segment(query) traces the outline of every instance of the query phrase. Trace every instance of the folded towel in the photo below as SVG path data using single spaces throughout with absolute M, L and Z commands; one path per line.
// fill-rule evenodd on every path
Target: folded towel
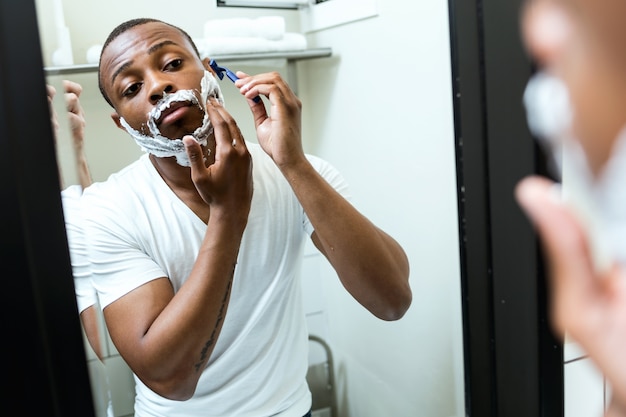
M 194 39 L 202 58 L 233 54 L 298 51 L 307 49 L 307 43 L 306 38 L 303 34 L 286 32 L 281 40 L 271 40 L 255 37 L 232 37 L 224 36 L 218 37 L 214 36 L 201 39 Z
M 265 16 L 256 18 L 238 18 L 216 19 L 207 21 L 204 26 L 204 38 L 219 37 L 256 37 L 269 40 L 281 40 L 285 33 L 285 18 L 278 16 Z
M 89 47 L 86 52 L 86 62 L 89 64 L 98 64 L 100 56 L 102 49 L 103 46 L 100 44 L 96 44 Z

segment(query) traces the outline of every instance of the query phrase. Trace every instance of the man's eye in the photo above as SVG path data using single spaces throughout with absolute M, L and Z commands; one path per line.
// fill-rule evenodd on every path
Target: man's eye
M 165 69 L 168 70 L 175 69 L 181 66 L 183 62 L 182 59 L 176 59 L 167 63 Z
M 131 85 L 123 91 L 123 96 L 131 96 L 135 94 L 139 89 L 140 88 L 140 84 L 138 83 L 136 83 Z

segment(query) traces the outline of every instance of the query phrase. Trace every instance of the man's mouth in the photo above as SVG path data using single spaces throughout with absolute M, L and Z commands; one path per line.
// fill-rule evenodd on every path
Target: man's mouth
M 148 114 L 148 128 L 153 136 L 160 134 L 159 126 L 164 123 L 170 123 L 174 121 L 185 111 L 183 107 L 198 106 L 204 111 L 200 105 L 199 100 L 191 90 L 180 90 L 174 93 L 166 95 Z
M 159 112 L 155 116 L 156 126 L 159 126 L 163 123 L 169 124 L 179 117 L 179 113 L 182 112 L 176 111 L 182 108 L 191 106 L 193 104 L 188 101 L 177 101 L 179 102 L 166 103 L 162 104 L 159 108 Z

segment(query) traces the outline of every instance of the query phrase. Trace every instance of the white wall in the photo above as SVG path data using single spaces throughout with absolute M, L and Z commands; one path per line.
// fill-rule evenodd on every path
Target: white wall
M 566 338 L 564 346 L 564 417 L 575 417 L 602 416 L 606 410 L 610 397 L 610 390 L 606 383 L 605 378 L 585 352 L 574 342 Z
M 304 103 L 304 127 L 307 149 L 329 160 L 340 169 L 352 185 L 356 204 L 372 220 L 399 240 L 409 255 L 414 302 L 406 316 L 397 323 L 383 323 L 371 317 L 342 290 L 330 270 L 324 280 L 329 296 L 330 339 L 338 357 L 345 416 L 464 416 L 463 391 L 463 373 L 455 166 L 448 14 L 446 1 L 404 0 L 377 0 L 378 16 L 315 33 L 310 36 L 311 46 L 332 46 L 333 58 L 299 63 L 300 94 Z
M 311 331 L 322 333 L 334 351 L 341 417 L 422 416 L 437 417 L 464 416 L 459 252 L 448 15 L 446 0 L 377 0 L 378 16 L 309 34 L 310 47 L 332 47 L 333 57 L 298 62 L 298 93 L 303 102 L 304 149 L 329 160 L 345 175 L 352 188 L 355 204 L 374 222 L 391 234 L 403 245 L 410 259 L 414 303 L 402 321 L 388 323 L 375 319 L 347 295 L 323 258 L 310 253 L 305 263 L 309 289 L 320 297 L 311 304 Z M 80 63 L 88 46 L 102 41 L 115 24 L 130 17 L 157 17 L 181 26 L 193 36 L 201 36 L 203 23 L 210 18 L 265 14 L 286 16 L 289 32 L 300 29 L 297 12 L 257 11 L 246 9 L 215 9 L 214 0 L 183 0 L 155 5 L 153 1 L 108 1 L 64 0 L 68 25 L 73 33 L 75 60 Z M 122 132 L 118 132 L 108 117 L 110 110 L 99 96 L 94 73 L 73 77 L 85 87 L 83 102 L 87 112 L 88 132 L 88 153 L 96 179 L 103 179 L 108 172 L 126 164 L 140 153 L 136 145 Z M 224 86 L 228 109 L 245 124 L 251 121 L 246 108 L 228 86 Z M 48 54 L 54 47 L 50 27 L 42 23 Z M 270 68 L 245 65 L 237 68 L 249 72 L 264 71 Z M 251 124 L 241 126 L 246 138 L 252 138 Z M 47 0 L 38 0 L 40 10 L 50 9 Z

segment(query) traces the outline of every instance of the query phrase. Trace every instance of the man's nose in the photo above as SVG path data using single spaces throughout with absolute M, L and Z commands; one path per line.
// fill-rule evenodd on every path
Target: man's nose
M 571 18 L 566 10 L 559 5 L 552 1 L 542 0 L 531 0 L 526 4 L 522 17 L 522 33 L 524 42 L 528 51 L 536 62 L 541 66 L 549 66 L 557 60 L 563 51 L 571 35 L 572 29 L 572 25 Z
M 174 92 L 174 86 L 166 80 L 162 79 L 156 79 L 152 84 L 150 92 L 150 99 L 152 103 L 155 103 L 162 99 L 165 95 Z

